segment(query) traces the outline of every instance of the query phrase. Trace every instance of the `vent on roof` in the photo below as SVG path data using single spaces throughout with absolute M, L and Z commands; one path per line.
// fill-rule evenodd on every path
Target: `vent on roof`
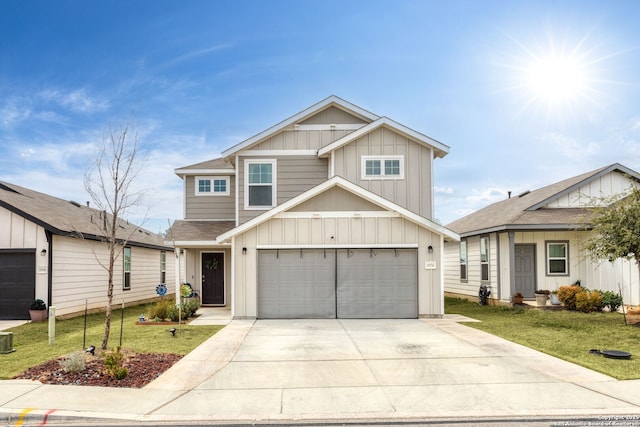
M 518 195 L 519 198 L 523 197 L 530 193 L 530 190 L 528 190 Z
M 73 201 L 69 201 L 69 203 L 77 207 L 81 207 L 82 205 L 77 202 Z

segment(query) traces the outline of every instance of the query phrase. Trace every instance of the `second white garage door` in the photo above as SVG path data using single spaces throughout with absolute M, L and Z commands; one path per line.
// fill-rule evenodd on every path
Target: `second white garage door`
M 417 249 L 285 249 L 279 250 L 259 250 L 258 255 L 258 318 L 418 318 L 417 295 Z

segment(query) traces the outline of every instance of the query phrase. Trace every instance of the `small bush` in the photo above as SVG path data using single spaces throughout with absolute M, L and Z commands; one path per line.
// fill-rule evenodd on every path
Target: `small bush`
M 603 298 L 601 293 L 598 290 L 592 291 L 583 288 L 580 292 L 576 293 L 575 298 L 576 310 L 586 313 L 597 311 L 601 311 L 603 306 Z
M 616 312 L 622 304 L 623 300 L 622 296 L 618 293 L 610 291 L 605 291 L 603 294 L 603 305 L 609 308 L 609 312 Z
M 174 322 L 178 322 L 179 320 L 179 309 L 177 305 L 173 304 L 174 305 L 170 306 L 167 312 L 168 317 L 170 321 Z
M 125 378 L 128 374 L 128 369 L 123 366 L 124 362 L 124 356 L 119 346 L 117 348 L 108 353 L 105 353 L 103 361 L 107 374 L 113 378 L 120 380 Z
M 85 357 L 83 352 L 78 351 L 73 353 L 69 355 L 69 357 L 65 359 L 60 361 L 60 365 L 65 372 L 70 373 L 75 373 L 83 371 L 85 368 Z
M 584 290 L 580 286 L 574 285 L 569 286 L 563 286 L 559 287 L 558 292 L 558 298 L 564 305 L 568 310 L 576 310 L 576 294 Z
M 148 319 L 152 320 L 156 319 L 161 321 L 169 317 L 168 314 L 168 310 L 173 303 L 173 300 L 163 300 L 158 302 L 157 302 L 148 308 L 147 315 Z

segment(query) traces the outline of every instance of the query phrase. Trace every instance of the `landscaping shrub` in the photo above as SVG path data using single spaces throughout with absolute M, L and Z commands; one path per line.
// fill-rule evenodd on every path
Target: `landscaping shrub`
M 577 285 L 572 285 L 570 286 L 562 286 L 558 288 L 558 298 L 564 305 L 568 310 L 576 310 L 576 294 L 583 290 L 583 288 Z
M 179 320 L 179 307 L 174 304 L 168 309 L 167 313 L 169 320 L 173 322 L 178 322 Z
M 147 319 L 161 321 L 169 317 L 168 312 L 169 308 L 173 305 L 173 301 L 168 299 L 166 300 L 159 301 L 154 304 L 148 308 L 147 315 Z
M 189 299 L 185 304 L 186 307 L 190 313 L 190 318 L 199 309 L 201 305 L 199 300 L 195 298 L 191 299 Z
M 128 374 L 128 369 L 123 366 L 124 360 L 124 356 L 119 346 L 117 348 L 106 354 L 105 352 L 103 361 L 107 374 L 113 378 L 120 380 L 125 378 Z
M 610 291 L 605 291 L 603 294 L 603 306 L 608 307 L 610 312 L 614 312 L 618 310 L 618 308 L 622 305 L 623 299 L 621 295 L 617 293 Z
M 603 298 L 601 293 L 597 290 L 593 291 L 587 289 L 583 289 L 579 292 L 575 294 L 575 300 L 576 310 L 582 312 L 587 313 L 597 311 L 601 311 L 603 306 Z

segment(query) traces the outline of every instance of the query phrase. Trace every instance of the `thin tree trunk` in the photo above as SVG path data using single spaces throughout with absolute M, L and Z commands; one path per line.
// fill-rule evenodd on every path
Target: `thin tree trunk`
M 102 344 L 101 345 L 102 351 L 107 349 L 110 332 L 111 314 L 112 310 L 113 292 L 113 276 L 115 256 L 115 250 L 113 246 L 114 245 L 110 245 L 110 254 L 108 274 L 108 280 L 107 303 L 105 313 L 105 326 Z

